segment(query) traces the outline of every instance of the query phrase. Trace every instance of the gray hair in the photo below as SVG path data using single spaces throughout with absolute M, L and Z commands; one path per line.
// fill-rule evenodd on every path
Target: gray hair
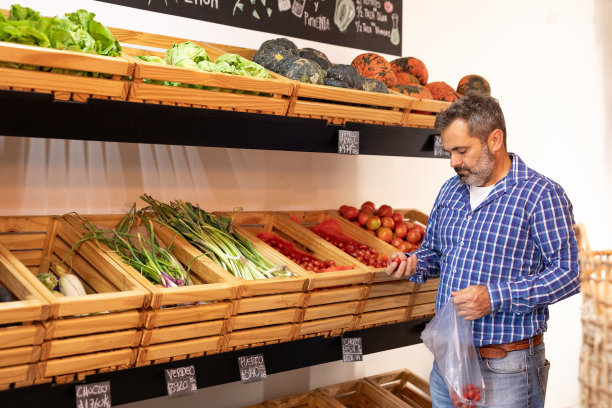
M 489 134 L 496 129 L 500 129 L 503 133 L 503 139 L 504 147 L 506 147 L 506 134 L 505 119 L 498 100 L 480 92 L 472 92 L 466 93 L 459 99 L 454 102 L 445 110 L 437 115 L 435 123 L 436 130 L 443 131 L 456 119 L 464 119 L 467 123 L 470 136 L 479 137 L 482 143 L 486 143 Z

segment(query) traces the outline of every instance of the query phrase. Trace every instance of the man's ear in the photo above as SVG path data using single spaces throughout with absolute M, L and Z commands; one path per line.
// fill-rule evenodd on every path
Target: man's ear
M 487 140 L 488 148 L 491 153 L 496 153 L 502 149 L 504 145 L 503 142 L 503 131 L 500 129 L 496 129 L 490 133 Z

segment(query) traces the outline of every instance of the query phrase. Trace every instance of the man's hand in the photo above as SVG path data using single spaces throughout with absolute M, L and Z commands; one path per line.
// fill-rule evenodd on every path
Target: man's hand
M 474 320 L 484 316 L 490 313 L 490 300 L 487 288 L 486 286 L 478 285 L 472 285 L 456 292 L 451 292 L 458 314 L 466 320 Z
M 385 272 L 389 275 L 397 279 L 410 277 L 412 275 L 416 272 L 417 259 L 417 255 L 412 255 L 408 258 L 403 252 L 396 252 L 390 255 L 390 259 Z

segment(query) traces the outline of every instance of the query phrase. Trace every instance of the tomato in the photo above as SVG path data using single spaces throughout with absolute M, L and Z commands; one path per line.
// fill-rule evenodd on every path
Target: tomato
M 391 241 L 391 245 L 397 248 L 398 248 L 399 245 L 404 242 L 402 238 L 396 237 Z
M 422 238 L 425 234 L 425 228 L 423 226 L 416 224 L 414 224 L 414 228 L 418 230 L 421 234 Z
M 374 230 L 372 230 L 368 229 L 367 231 L 366 229 L 366 232 L 374 236 L 376 236 L 376 234 Z
M 406 223 L 402 222 L 398 224 L 396 224 L 395 229 L 395 233 L 396 237 L 403 239 L 405 238 L 408 230 L 407 227 Z
M 345 209 L 349 207 L 347 205 L 343 205 L 341 206 L 340 206 L 339 210 L 338 210 L 340 214 L 340 215 L 344 216 Z
M 366 226 L 367 220 L 374 215 L 372 213 L 368 211 L 363 211 L 363 210 L 359 213 L 358 217 L 358 221 L 361 226 Z
M 366 227 L 370 230 L 374 231 L 380 228 L 381 226 L 381 221 L 380 217 L 376 216 L 373 216 L 369 218 L 366 224 Z
M 370 209 L 372 213 L 375 213 L 375 206 L 373 202 L 371 201 L 367 201 L 363 203 L 360 208 L 362 211 L 366 209 L 366 208 Z
M 408 231 L 406 237 L 406 241 L 413 244 L 417 244 L 421 239 L 421 235 L 419 231 L 414 228 Z
M 407 253 L 412 251 L 412 244 L 408 242 L 403 242 L 396 248 L 400 251 L 404 253 Z
M 344 217 L 350 220 L 356 219 L 357 218 L 359 214 L 359 209 L 358 211 L 356 207 L 350 206 L 346 208 L 344 212 Z
M 382 227 L 386 227 L 392 229 L 394 228 L 395 224 L 395 223 L 391 217 L 386 216 L 381 218 L 381 225 Z
M 393 210 L 391 206 L 385 204 L 380 207 L 379 208 L 377 214 L 382 217 L 391 217 L 393 213 Z
M 402 222 L 403 222 L 404 219 L 402 214 L 397 212 L 393 212 L 391 217 L 394 221 L 396 225 Z
M 388 243 L 392 241 L 393 237 L 393 233 L 391 229 L 387 227 L 382 227 L 378 229 L 377 229 L 376 233 L 378 238 Z

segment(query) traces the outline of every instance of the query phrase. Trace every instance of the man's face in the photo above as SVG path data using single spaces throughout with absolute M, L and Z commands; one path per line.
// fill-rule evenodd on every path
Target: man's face
M 455 119 L 441 134 L 442 142 L 444 150 L 450 153 L 451 157 L 450 164 L 459 176 L 461 182 L 467 185 L 474 186 L 483 186 L 489 181 L 493 172 L 495 165 L 495 158 L 490 152 L 486 144 L 482 144 L 478 137 L 473 137 L 469 135 L 467 121 L 460 119 Z

